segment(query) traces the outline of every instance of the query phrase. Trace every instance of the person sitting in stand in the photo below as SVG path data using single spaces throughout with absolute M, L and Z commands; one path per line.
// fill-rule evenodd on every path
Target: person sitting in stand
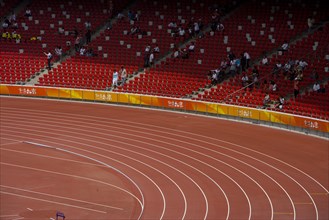
M 153 49 L 153 53 L 160 53 L 160 49 L 157 43 Z
M 30 7 L 28 7 L 25 12 L 24 16 L 27 17 L 33 16 L 32 15 L 32 13 L 30 9 L 28 8 Z
M 79 54 L 82 56 L 84 56 L 86 51 L 86 49 L 83 45 L 80 49 Z
M 191 43 L 188 48 L 189 51 L 192 52 L 195 50 L 195 42 L 191 42 Z
M 278 99 L 278 101 L 277 108 L 282 109 L 285 101 L 285 98 L 281 95 Z
M 266 93 L 264 98 L 263 101 L 263 107 L 265 108 L 269 106 L 271 101 L 269 93 Z
M 58 59 L 58 61 L 61 61 L 62 54 L 62 50 L 61 46 L 57 46 L 55 49 L 55 54 L 57 55 Z

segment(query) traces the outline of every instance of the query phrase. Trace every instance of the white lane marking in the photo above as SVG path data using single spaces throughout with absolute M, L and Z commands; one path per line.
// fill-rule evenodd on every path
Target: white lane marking
M 2 164 L 8 166 L 16 167 L 26 169 L 43 172 L 49 173 L 57 175 L 67 176 L 72 177 L 89 181 L 100 183 L 105 185 L 110 186 L 119 190 L 125 192 L 130 195 L 138 201 L 140 200 L 134 195 L 128 191 L 117 186 L 113 185 L 112 184 L 97 180 L 90 178 L 74 175 L 63 173 L 52 171 L 46 170 L 30 167 L 19 165 L 2 162 L 0 160 L 0 164 Z
M 0 215 L 0 218 L 7 218 L 20 216 L 17 214 L 13 215 Z
M 26 208 L 28 209 L 27 210 L 32 211 L 34 210 L 30 208 Z
M 142 215 L 144 208 L 144 196 L 141 189 L 140 188 L 136 182 L 127 175 L 118 169 L 103 162 L 94 158 L 78 153 L 64 149 L 47 145 L 42 144 L 34 142 L 25 141 L 24 143 L 31 144 L 36 146 L 48 148 L 57 150 L 61 151 L 78 156 L 84 158 L 88 159 L 103 165 L 119 173 L 126 178 L 136 187 L 139 192 L 141 197 L 142 197 L 142 202 L 139 200 L 138 200 L 141 206 L 141 210 L 142 208 L 140 215 L 138 219 L 140 219 Z
M 51 194 L 43 193 L 30 190 L 28 190 L 20 188 L 12 187 L 10 186 L 0 185 L 1 188 L 6 188 L 15 190 L 20 191 L 36 194 L 48 196 L 52 197 L 57 198 L 79 202 L 93 205 L 98 206 L 104 207 L 112 209 L 123 210 L 123 208 L 122 208 L 111 206 L 106 205 L 97 203 L 90 202 L 82 200 L 75 199 L 67 197 L 59 196 Z M 27 208 L 28 210 L 33 211 L 32 209 Z
M 60 202 L 56 202 L 49 200 L 36 198 L 34 197 L 21 195 L 19 194 L 6 192 L 4 191 L 0 191 L 1 194 L 3 194 L 15 196 L 29 199 L 36 200 L 44 202 L 46 202 L 61 205 L 71 207 L 85 210 L 92 211 L 105 214 L 108 213 L 100 210 L 99 210 L 77 206 L 65 203 Z M 29 211 L 34 211 L 32 210 L 31 210 Z
M 187 203 L 186 198 L 183 192 L 179 186 L 179 189 L 183 196 L 184 200 L 185 207 L 184 212 L 182 219 L 184 219 L 187 211 Z M 42 141 L 54 144 L 61 145 L 67 147 L 71 147 L 69 146 L 64 144 L 60 144 L 55 142 L 47 141 L 40 139 Z M 93 154 L 107 158 L 109 158 L 104 156 L 105 155 L 98 154 L 92 151 L 87 151 L 88 152 Z M 96 148 L 99 149 L 106 151 L 105 149 L 92 146 L 87 145 L 90 147 Z M 80 145 L 86 145 L 80 142 L 68 141 L 69 142 L 78 143 Z M 148 165 L 151 168 L 158 171 L 158 172 L 162 173 L 162 172 Z M 83 149 L 72 147 L 70 148 L 81 150 Z M 164 214 L 165 209 L 165 207 L 162 214 L 161 217 L 162 218 Z M 50 137 L 53 139 L 55 139 L 62 140 L 62 139 Z M 35 134 L 34 135 L 36 136 L 43 137 L 43 136 Z M 28 133 L 21 132 L 17 132 L 20 133 L 26 134 Z M 142 162 L 138 160 L 134 159 L 138 162 L 142 163 Z M 173 183 L 177 186 L 177 185 L 174 181 Z M 126 157 L 128 157 L 125 155 L 121 155 Z M 145 165 L 147 165 L 148 164 L 143 163 Z M 23 137 L 21 138 L 25 138 L 27 137 Z M 98 143 L 102 143 L 102 144 L 104 143 L 100 142 Z M 131 158 L 129 159 L 133 159 L 134 158 Z M 155 159 L 153 158 L 152 158 L 150 159 Z M 87 150 L 82 150 L 85 151 Z M 170 177 L 169 179 L 171 180 Z M 169 164 L 168 166 L 170 166 Z M 17 138 L 17 135 L 16 136 Z

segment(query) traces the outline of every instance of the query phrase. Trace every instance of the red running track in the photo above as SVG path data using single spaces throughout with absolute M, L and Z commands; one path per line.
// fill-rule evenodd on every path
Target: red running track
M 1 97 L 1 125 L 0 129 L 1 133 L 1 179 L 0 183 L 1 201 L 0 219 L 6 220 L 55 218 L 56 210 L 65 213 L 67 219 L 247 219 L 318 219 L 325 220 L 329 218 L 328 185 L 328 140 L 296 133 L 250 124 L 179 113 L 101 104 L 70 102 L 53 100 Z

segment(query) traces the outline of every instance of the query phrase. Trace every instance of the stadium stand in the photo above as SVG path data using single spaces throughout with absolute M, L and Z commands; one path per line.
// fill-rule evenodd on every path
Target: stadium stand
M 328 119 L 328 110 L 327 85 L 329 76 L 328 27 L 328 17 L 324 1 L 310 2 L 246 0 L 242 1 L 213 0 L 193 1 L 141 1 L 115 0 L 80 1 L 76 0 L 47 2 L 39 0 L 30 0 L 28 5 L 19 9 L 20 1 L 1 2 L 1 14 L 10 15 L 13 9 L 17 14 L 18 27 L 16 31 L 22 38 L 18 40 L 6 37 L 1 37 L 0 82 L 7 84 L 32 84 L 43 86 L 67 87 L 144 94 L 201 100 L 268 109 L 319 118 Z M 289 61 L 304 61 L 308 64 L 303 71 L 303 80 L 298 81 L 299 94 L 294 98 L 294 86 L 297 76 L 291 77 L 282 70 L 280 74 L 273 74 L 274 65 L 278 63 L 283 65 Z M 233 52 L 238 60 L 245 51 L 251 56 L 250 68 L 233 73 L 229 71 L 232 66 L 228 55 Z M 130 75 L 124 86 L 112 87 L 112 75 L 115 70 L 119 70 L 123 64 Z M 52 70 L 47 70 L 47 61 L 44 52 L 49 50 L 53 52 L 56 46 L 62 46 L 64 54 L 62 60 L 55 59 Z M 229 65 L 225 67 L 223 76 L 216 83 L 212 82 L 210 71 L 219 68 L 221 61 L 226 61 Z M 150 54 L 144 52 L 148 45 L 151 51 L 157 44 L 161 51 L 155 54 L 154 64 L 145 65 L 145 58 Z M 80 46 L 93 51 L 91 56 L 80 55 L 79 49 L 75 50 L 76 30 L 81 38 Z M 202 22 L 203 26 L 198 34 L 189 35 L 188 26 L 196 22 Z M 175 51 L 179 50 L 181 56 L 193 41 L 195 45 L 194 51 L 189 53 L 189 58 L 175 57 Z M 187 31 L 183 36 L 173 33 L 175 29 L 168 26 L 173 21 Z M 212 29 L 213 15 L 219 13 L 220 26 L 219 30 Z M 253 67 L 259 70 L 259 87 L 250 81 L 253 77 Z M 319 81 L 325 93 L 311 91 L 315 81 Z M 263 99 L 267 92 L 270 96 L 271 104 L 264 106 Z M 278 108 L 278 99 L 284 96 L 285 102 L 283 108 Z M 280 51 L 281 46 L 286 40 L 289 45 L 288 51 Z M 86 30 L 91 29 L 91 42 L 86 42 Z M 262 65 L 261 60 L 265 54 L 269 60 L 269 65 Z M 242 84 L 241 79 L 245 75 L 249 76 L 248 85 Z M 275 82 L 277 91 L 268 91 L 272 88 L 271 81 Z M 30 9 L 32 16 L 25 16 L 25 9 Z M 132 34 L 133 28 L 138 28 L 139 32 Z M 318 79 L 313 78 L 314 72 L 318 73 Z M 91 26 L 87 27 L 85 22 L 90 22 Z M 8 32 L 15 31 L 9 27 Z M 264 79 L 269 83 L 264 85 Z M 310 18 L 314 21 L 311 25 Z

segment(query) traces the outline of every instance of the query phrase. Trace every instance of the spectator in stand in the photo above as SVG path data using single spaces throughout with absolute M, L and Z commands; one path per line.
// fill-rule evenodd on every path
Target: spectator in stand
M 243 56 L 244 56 L 246 60 L 246 64 L 245 69 L 246 71 L 250 66 L 250 62 L 251 58 L 248 52 L 246 51 L 244 51 Z
M 91 28 L 91 22 L 88 20 L 84 23 L 86 30 L 90 30 Z
M 264 108 L 269 107 L 271 101 L 269 93 L 266 92 L 265 96 L 263 100 L 263 106 Z
M 13 10 L 11 13 L 10 18 L 9 19 L 11 23 L 17 21 L 16 19 L 17 19 L 15 11 Z
M 183 27 L 179 27 L 178 32 L 179 36 L 184 39 L 185 37 L 185 29 Z
M 18 29 L 18 22 L 16 21 L 15 20 L 12 24 L 12 28 L 16 30 Z
M 64 31 L 64 27 L 59 27 L 58 30 L 59 35 L 60 34 L 64 34 L 65 30 Z
M 130 33 L 131 35 L 138 34 L 140 31 L 139 27 L 138 27 L 134 25 L 134 27 L 133 25 L 130 31 Z
M 309 17 L 307 20 L 307 24 L 309 29 L 313 29 L 312 28 L 314 24 L 314 18 Z
M 278 99 L 278 103 L 277 107 L 280 109 L 282 109 L 285 102 L 285 98 L 281 95 Z
M 188 59 L 189 58 L 189 54 L 187 50 L 185 48 L 182 50 L 180 50 L 180 52 L 182 59 Z
M 148 43 L 145 48 L 145 53 L 150 53 L 151 49 L 151 47 Z
M 266 55 L 264 55 L 264 57 L 262 59 L 262 65 L 268 65 L 269 63 L 268 59 Z
M 275 81 L 271 80 L 270 83 L 269 87 L 269 91 L 274 92 L 274 94 L 277 90 L 277 85 Z
M 91 31 L 92 30 L 88 29 L 85 35 L 86 37 L 86 42 L 88 45 L 91 41 L 91 34 L 92 36 Z
M 2 24 L 2 27 L 4 31 L 5 33 L 7 29 L 8 29 L 9 25 L 5 20 Z
M 250 85 L 258 89 L 259 87 L 259 82 L 258 75 L 254 75 L 252 76 L 253 78 L 253 83 L 252 81 L 253 85 Z
M 154 63 L 154 54 L 152 51 L 149 56 L 149 66 L 152 66 Z
M 283 44 L 282 44 L 280 49 L 279 50 L 284 52 L 287 51 L 288 51 L 289 45 L 287 40 L 285 40 Z
M 215 69 L 215 71 L 212 71 L 211 74 L 212 74 L 211 77 L 211 83 L 212 85 L 216 85 L 218 82 L 218 73 Z
M 75 49 L 77 53 L 80 49 L 80 48 L 81 44 L 80 46 L 81 41 L 81 37 L 79 36 L 77 36 L 75 40 Z
M 189 52 L 193 52 L 195 49 L 195 43 L 196 42 L 192 41 L 188 48 L 188 49 Z
M 321 87 L 318 81 L 316 81 L 313 86 L 313 91 L 319 93 L 325 93 L 325 88 L 321 88 Z
M 55 49 L 55 54 L 57 55 L 58 59 L 58 61 L 61 61 L 62 54 L 62 50 L 61 46 L 57 46 Z
M 71 49 L 71 43 L 72 42 L 68 41 L 66 42 L 66 46 L 65 50 L 68 51 Z
M 200 31 L 200 27 L 198 22 L 194 22 L 193 28 L 195 36 L 196 37 L 199 35 Z
M 259 71 L 257 67 L 258 66 L 254 66 L 252 70 L 252 74 L 253 78 L 254 76 L 259 77 Z
M 48 69 L 51 70 L 51 61 L 53 57 L 53 56 L 49 50 L 48 53 L 44 52 L 43 52 L 47 57 Z
M 304 70 L 308 65 L 308 63 L 303 59 L 302 59 L 298 62 L 298 66 L 302 69 L 300 70 Z
M 157 43 L 153 49 L 153 53 L 160 53 L 160 49 Z
M 218 23 L 216 29 L 216 30 L 220 32 L 224 31 L 225 28 L 223 24 L 222 23 Z
M 29 17 L 32 16 L 32 13 L 29 7 L 27 7 L 24 15 L 25 17 Z
M 16 40 L 16 43 L 20 43 L 21 41 L 21 35 L 16 33 L 16 32 L 15 30 L 12 34 L 12 38 Z
M 227 57 L 228 55 L 228 57 L 230 61 L 230 62 L 234 60 L 236 58 L 235 54 L 231 51 L 229 51 Z
M 131 21 L 135 21 L 136 20 L 136 16 L 130 9 L 128 12 L 128 19 Z
M 247 74 L 248 73 L 244 73 L 241 79 L 242 83 L 242 87 L 246 87 L 249 83 L 249 78 Z
M 297 77 L 296 75 L 295 80 L 302 81 L 303 81 L 303 71 L 298 71 L 297 73 Z
M 86 52 L 86 48 L 83 46 L 82 46 L 79 51 L 80 56 L 84 56 Z
M 168 26 L 170 29 L 174 29 L 178 27 L 177 26 L 176 22 L 172 21 L 168 24 Z
M 226 69 L 229 65 L 229 64 L 227 59 L 221 59 L 220 66 L 221 69 Z
M 313 91 L 316 92 L 320 92 L 320 85 L 318 81 L 316 81 L 313 85 Z
M 125 16 L 124 17 L 124 13 L 123 15 L 120 11 L 117 16 L 118 20 L 121 21 L 123 20 Z
M 121 80 L 121 86 L 123 87 L 126 81 L 127 77 L 128 73 L 127 75 L 127 70 L 123 67 L 125 66 L 121 66 L 120 72 Z
M 180 56 L 180 50 L 177 48 L 174 49 L 173 57 L 175 58 L 179 58 Z
M 151 47 L 148 43 L 145 48 L 144 55 L 144 67 L 149 67 L 150 65 L 149 60 L 150 62 Z
M 114 87 L 114 88 L 118 86 L 118 82 L 119 74 L 116 70 L 114 70 L 112 78 L 112 87 Z

